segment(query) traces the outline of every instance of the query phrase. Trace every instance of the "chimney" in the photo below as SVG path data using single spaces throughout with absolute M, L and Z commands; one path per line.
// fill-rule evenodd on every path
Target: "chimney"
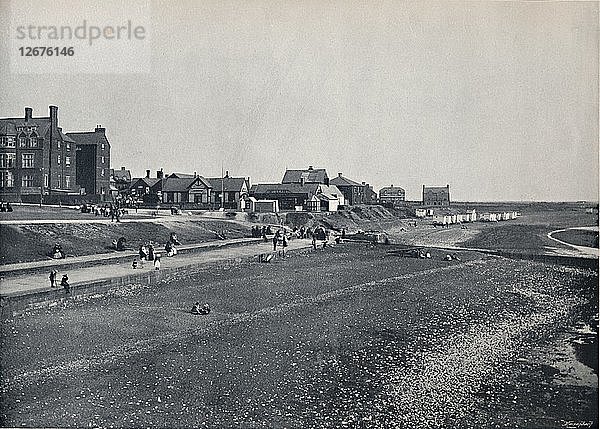
M 150 170 L 146 170 L 146 178 L 150 178 Z
M 32 119 L 32 108 L 28 107 L 25 107 L 25 122 L 27 122 Z
M 224 178 L 225 176 L 225 178 L 229 178 L 229 171 L 226 171 L 225 174 Z
M 194 178 L 198 177 L 197 176 L 197 172 L 195 170 L 193 174 Z
M 49 106 L 50 120 L 52 125 L 56 126 L 58 122 L 57 116 L 58 114 L 58 107 L 56 106 Z
M 309 171 L 312 171 L 313 170 L 313 166 L 311 164 L 308 168 Z
M 338 177 L 342 177 L 342 173 L 340 171 L 338 174 Z
M 123 165 L 121 168 L 122 171 L 125 171 L 125 167 Z
M 163 170 L 161 167 L 161 169 L 157 171 L 157 177 L 158 179 L 162 179 L 164 176 Z
M 105 134 L 105 128 L 100 125 L 97 125 L 95 129 L 95 132 L 98 133 Z
M 363 186 L 367 185 L 365 181 L 363 181 L 362 184 Z

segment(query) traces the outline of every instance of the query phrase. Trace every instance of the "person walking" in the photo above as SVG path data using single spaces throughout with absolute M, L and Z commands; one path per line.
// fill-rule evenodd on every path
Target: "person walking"
M 155 270 L 160 270 L 161 263 L 160 260 L 160 256 L 159 254 L 155 254 L 154 257 L 154 266 Z
M 67 274 L 64 274 L 62 277 L 61 282 L 61 286 L 65 289 L 65 293 L 69 294 L 71 291 L 71 287 L 68 281 L 69 279 Z
M 282 240 L 282 257 L 285 258 L 285 251 L 288 244 L 287 238 L 284 232 Z
M 56 279 L 57 271 L 53 270 L 52 270 L 50 272 L 49 278 L 51 285 L 52 288 L 55 288 L 56 286 Z
M 275 252 L 277 249 L 277 244 L 279 231 L 276 231 L 278 232 L 274 235 L 272 240 L 273 244 L 273 251 Z

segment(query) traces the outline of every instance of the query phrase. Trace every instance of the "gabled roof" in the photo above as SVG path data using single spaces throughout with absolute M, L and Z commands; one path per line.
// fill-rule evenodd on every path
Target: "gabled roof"
M 243 186 L 246 182 L 245 178 L 226 177 L 222 178 L 220 177 L 218 178 L 207 178 L 206 180 L 211 184 L 212 188 L 216 191 L 221 191 L 222 187 L 225 192 L 240 192 Z
M 339 175 L 333 179 L 330 179 L 330 184 L 338 186 L 365 186 L 361 184 L 345 177 Z
M 63 141 L 71 143 L 76 143 L 73 139 L 66 134 L 61 131 L 63 130 L 59 130 L 59 133 Z
M 325 169 L 316 169 L 310 168 L 305 170 L 292 170 L 288 169 L 285 173 L 283 178 L 282 183 L 286 184 L 291 183 L 301 183 L 303 178 L 305 183 L 325 183 L 328 177 Z
M 123 181 L 130 182 L 131 180 L 131 174 L 130 170 L 125 170 L 111 169 L 111 174 L 117 182 L 118 181 Z
M 202 184 L 205 188 L 211 188 L 210 183 L 204 178 L 200 176 L 192 177 L 188 178 L 184 178 L 172 177 L 170 176 L 163 180 L 162 191 L 165 192 L 184 192 L 188 190 L 196 183 Z
M 150 187 L 154 187 L 157 183 L 161 182 L 161 179 L 155 178 L 150 178 L 144 177 L 142 178 L 133 178 L 132 181 L 131 187 L 135 187 L 139 181 L 142 181 L 146 186 Z
M 333 185 L 326 185 L 320 184 L 322 185 L 319 185 L 318 191 L 323 194 L 327 195 L 334 198 L 335 199 L 340 197 L 343 196 L 343 195 L 337 186 Z
M 381 196 L 394 196 L 403 195 L 405 194 L 405 190 L 403 188 L 395 186 L 391 186 L 389 187 L 385 187 L 380 189 L 379 194 Z
M 0 118 L 0 134 L 7 135 L 16 135 L 17 133 L 16 127 L 23 125 L 28 126 L 34 125 L 37 127 L 37 131 L 36 131 L 38 135 L 44 137 L 48 131 L 50 127 L 50 117 L 44 117 L 32 118 L 26 122 L 23 117 L 19 118 Z

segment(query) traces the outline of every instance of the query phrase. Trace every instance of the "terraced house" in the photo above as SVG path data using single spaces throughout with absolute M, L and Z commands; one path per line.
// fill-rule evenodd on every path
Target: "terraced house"
M 66 195 L 79 193 L 79 187 L 76 182 L 76 151 L 75 142 L 61 130 L 58 124 L 58 106 L 49 106 L 49 116 L 33 118 L 33 109 L 26 106 L 23 118 L 0 118 L 0 198 L 5 201 L 39 202 L 44 195 L 55 194 Z
M 98 125 L 93 132 L 71 132 L 66 134 L 76 142 L 76 182 L 81 188 L 83 193 L 87 195 L 96 195 L 100 196 L 100 200 L 105 200 L 110 198 L 110 181 L 111 177 L 110 162 L 110 144 L 106 136 L 106 129 Z

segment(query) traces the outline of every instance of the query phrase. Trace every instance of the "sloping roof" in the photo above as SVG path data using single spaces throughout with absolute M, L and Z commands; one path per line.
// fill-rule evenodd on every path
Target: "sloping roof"
M 319 187 L 320 192 L 329 196 L 331 196 L 334 198 L 338 198 L 342 196 L 344 196 L 343 195 L 337 186 L 333 185 L 326 185 L 321 184 Z
M 325 179 L 328 177 L 325 169 L 308 169 L 304 170 L 286 170 L 283 178 L 282 183 L 286 184 L 293 183 L 301 183 L 302 179 L 304 179 L 304 183 L 325 183 Z
M 197 177 L 193 174 L 183 173 L 179 173 L 173 172 L 166 177 L 169 178 L 192 178 Z
M 151 187 L 155 186 L 157 183 L 161 182 L 161 179 L 155 178 L 148 178 L 144 177 L 142 178 L 133 178 L 132 181 L 132 187 L 137 184 L 138 181 L 142 181 L 146 186 Z
M 449 188 L 445 186 L 435 186 L 429 187 L 425 186 L 424 189 L 425 192 L 448 192 L 449 190 Z
M 345 177 L 343 176 L 339 176 L 338 174 L 338 176 L 332 179 L 330 179 L 330 184 L 338 186 L 365 186 L 361 184 Z
M 76 144 L 83 145 L 97 145 L 103 137 L 106 139 L 105 135 L 102 133 L 93 131 L 91 132 L 70 132 L 66 134 L 73 139 Z
M 128 170 L 111 169 L 111 173 L 115 180 L 117 180 L 129 182 L 131 181 L 131 171 L 127 169 Z
M 240 192 L 246 180 L 245 178 L 226 177 L 222 178 L 208 178 L 206 179 L 210 184 L 214 190 L 219 191 L 223 188 L 224 192 Z
M 66 134 L 61 131 L 63 130 L 59 130 L 59 133 L 64 142 L 76 143 L 73 139 Z
M 188 178 L 168 177 L 163 180 L 162 191 L 165 192 L 184 192 L 190 189 L 194 183 L 199 182 L 207 188 L 211 188 L 210 183 L 206 179 L 201 176 L 192 177 L 194 176 Z
M 44 137 L 48 131 L 50 127 L 50 117 L 45 117 L 31 118 L 27 123 L 22 116 L 21 118 L 0 118 L 0 134 L 7 135 L 17 135 L 16 127 L 23 125 L 33 125 L 37 126 L 37 131 L 38 135 Z
M 306 183 L 302 185 L 298 183 L 289 183 L 281 184 L 277 183 L 275 184 L 257 184 L 252 186 L 253 192 L 256 194 L 282 194 L 282 195 L 291 193 L 296 194 L 300 194 L 304 193 L 309 194 L 316 194 L 319 188 L 319 183 Z

